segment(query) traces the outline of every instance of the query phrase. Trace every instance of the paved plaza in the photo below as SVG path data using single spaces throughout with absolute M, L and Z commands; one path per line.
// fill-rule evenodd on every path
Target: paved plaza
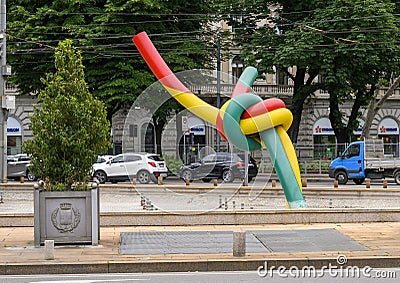
M 355 266 L 388 267 L 400 267 L 400 222 L 387 222 L 385 223 L 345 223 L 294 225 L 277 224 L 261 225 L 218 225 L 196 226 L 146 226 L 134 227 L 130 226 L 108 227 L 101 227 L 101 239 L 98 246 L 83 245 L 71 246 L 55 246 L 55 260 L 44 260 L 44 247 L 37 248 L 33 247 L 33 227 L 0 227 L 0 274 L 74 273 L 142 272 L 171 271 L 247 270 L 255 270 L 266 261 L 270 262 L 275 265 L 296 266 L 312 265 L 316 267 L 320 267 L 329 263 L 336 264 L 338 256 L 345 256 L 347 265 Z M 219 253 L 216 249 L 214 253 L 201 251 L 186 253 L 166 253 L 161 251 L 144 254 L 120 254 L 121 234 L 126 233 L 190 233 L 213 233 L 217 235 L 223 231 L 256 231 L 260 235 L 282 231 L 299 235 L 305 231 L 327 231 L 337 231 L 327 237 L 343 237 L 349 240 L 350 245 L 329 250 L 287 251 L 255 251 L 250 249 L 244 257 L 235 257 L 229 252 Z M 225 237 L 224 245 L 227 251 L 232 242 L 231 237 Z M 280 246 L 275 234 L 275 245 L 284 247 L 287 239 L 283 239 Z M 308 239 L 298 238 L 299 246 L 302 242 L 307 243 Z M 161 244 L 157 241 L 155 247 Z M 325 236 L 322 232 L 321 239 Z M 281 234 L 282 239 L 286 236 Z
M 0 274 L 102 273 L 182 271 L 221 271 L 244 270 L 255 271 L 266 262 L 275 266 L 297 267 L 310 266 L 320 268 L 329 264 L 342 266 L 400 267 L 400 223 L 397 217 L 399 208 L 398 189 L 382 190 L 322 190 L 313 193 L 316 203 L 323 201 L 325 210 L 308 209 L 307 213 L 327 212 L 331 207 L 334 213 L 325 224 L 311 221 L 319 218 L 308 216 L 311 220 L 292 222 L 286 217 L 296 217 L 296 211 L 282 216 L 282 221 L 276 223 L 264 221 L 260 221 L 255 224 L 237 221 L 236 225 L 223 222 L 205 225 L 198 223 L 175 224 L 158 221 L 154 225 L 144 222 L 134 224 L 122 221 L 110 223 L 117 215 L 103 214 L 99 245 L 67 245 L 54 247 L 54 260 L 45 260 L 45 247 L 34 248 L 34 229 L 31 224 L 20 227 L 11 227 L 19 225 L 3 225 L 0 229 Z M 261 213 L 257 209 L 257 202 L 262 203 L 263 207 L 276 203 L 285 211 L 281 190 L 270 190 L 261 197 L 254 199 L 251 204 L 247 192 L 239 192 L 236 197 L 228 199 L 228 206 L 225 210 L 225 197 L 223 190 L 210 193 L 182 194 L 179 190 L 170 195 L 175 202 L 166 201 L 164 194 L 164 203 L 178 210 L 192 208 L 194 204 L 204 209 L 204 204 L 225 214 L 240 215 L 236 210 L 241 210 L 241 202 L 245 202 L 245 214 Z M 141 211 L 150 217 L 163 217 L 177 222 L 185 216 L 171 211 L 166 214 L 151 212 L 146 214 L 141 205 L 141 195 L 136 190 L 109 188 L 103 192 L 100 205 L 102 212 L 125 211 L 124 217 L 140 217 L 131 212 Z M 32 217 L 33 209 L 33 193 L 26 190 L 3 190 L 3 201 L 0 205 L 0 217 L 14 221 L 18 218 Z M 386 214 L 380 214 L 379 219 L 365 218 L 361 221 L 349 223 L 350 215 L 345 213 L 350 210 L 353 218 L 356 211 L 345 209 L 350 202 L 356 207 L 368 206 L 375 209 L 371 215 L 379 213 L 375 210 L 391 210 Z M 246 253 L 244 257 L 233 256 L 233 232 L 246 232 Z M 163 193 L 152 194 L 143 191 L 156 205 Z M 336 198 L 322 196 L 331 192 L 343 196 Z M 309 194 L 306 199 L 308 205 L 313 203 L 313 197 Z M 259 217 L 273 217 L 270 212 Z M 343 195 L 350 195 L 351 199 L 345 199 Z M 194 185 L 190 189 L 199 190 Z M 216 217 L 219 213 L 210 213 Z

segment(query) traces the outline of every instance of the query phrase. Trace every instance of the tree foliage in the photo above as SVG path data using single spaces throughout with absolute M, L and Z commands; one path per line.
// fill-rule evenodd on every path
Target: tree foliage
M 106 111 L 103 103 L 92 96 L 85 81 L 84 70 L 80 52 L 73 48 L 71 39 L 59 43 L 55 51 L 55 73 L 48 73 L 42 81 L 46 87 L 39 92 L 40 107 L 36 107 L 34 114 L 31 119 L 31 128 L 34 134 L 34 139 L 25 143 L 25 151 L 32 156 L 30 170 L 39 178 L 46 181 L 47 187 L 51 190 L 57 188 L 69 188 L 74 184 L 86 184 L 90 175 L 91 166 L 96 161 L 98 154 L 107 152 L 110 145 L 110 127 L 106 117 Z
M 330 95 L 330 120 L 339 142 L 347 141 L 358 124 L 357 119 L 360 115 L 360 110 L 367 105 L 380 78 L 391 75 L 399 69 L 399 49 L 397 42 L 399 35 L 399 25 L 394 13 L 396 7 L 392 1 L 364 0 L 348 0 L 266 1 L 256 0 L 250 1 L 221 1 L 223 13 L 230 24 L 235 27 L 237 42 L 243 49 L 242 56 L 248 64 L 255 65 L 261 73 L 272 73 L 277 69 L 286 71 L 294 86 L 293 99 L 290 108 L 295 118 L 289 133 L 293 142 L 296 142 L 304 104 L 307 98 L 318 89 L 328 91 Z M 351 113 L 347 118 L 341 108 L 344 102 L 352 103 Z M 287 71 L 290 66 L 295 68 L 294 74 Z
M 132 43 L 132 37 L 143 30 L 147 32 L 173 71 L 178 71 L 209 67 L 213 53 L 207 47 L 204 40 L 203 27 L 208 20 L 207 13 L 211 11 L 210 1 L 202 0 L 191 1 L 141 0 L 130 1 L 112 0 L 72 0 L 42 1 L 8 0 L 8 35 L 9 61 L 13 68 L 13 80 L 23 94 L 38 92 L 41 88 L 40 79 L 46 72 L 54 70 L 52 64 L 52 48 L 60 41 L 66 38 L 72 39 L 76 47 L 81 50 L 86 71 L 86 77 L 91 93 L 105 103 L 108 111 L 108 119 L 119 109 L 129 107 L 139 94 L 156 80 Z

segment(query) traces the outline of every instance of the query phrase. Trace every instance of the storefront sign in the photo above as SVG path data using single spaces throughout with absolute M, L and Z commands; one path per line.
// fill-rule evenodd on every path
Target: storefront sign
M 334 132 L 329 119 L 327 118 L 319 118 L 315 123 L 313 129 L 313 134 L 316 135 L 334 135 Z
M 378 130 L 379 135 L 398 135 L 399 133 L 399 128 L 397 123 L 394 119 L 390 118 L 385 118 L 379 123 Z
M 187 118 L 187 123 L 189 130 L 190 128 L 190 133 L 192 133 L 195 135 L 205 135 L 205 125 L 203 120 L 195 116 L 192 116 Z M 186 132 L 185 134 L 187 135 L 188 133 Z
M 7 122 L 7 135 L 10 136 L 21 136 L 22 134 L 21 130 L 21 126 L 19 122 L 14 118 L 12 117 L 8 117 Z

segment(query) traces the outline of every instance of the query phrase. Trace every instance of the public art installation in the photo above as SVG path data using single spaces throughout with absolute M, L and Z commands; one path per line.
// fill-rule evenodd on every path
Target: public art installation
M 216 125 L 218 131 L 223 138 L 235 146 L 243 150 L 254 151 L 264 147 L 268 149 L 286 197 L 287 202 L 290 208 L 305 208 L 306 204 L 302 194 L 302 189 L 299 166 L 293 145 L 286 131 L 290 127 L 293 118 L 291 113 L 285 106 L 284 102 L 275 98 L 264 100 L 251 92 L 251 87 L 258 74 L 257 70 L 252 67 L 247 67 L 240 77 L 233 91 L 231 98 L 219 109 L 207 103 L 195 95 L 182 84 L 169 68 L 156 49 L 146 33 L 142 32 L 133 37 L 133 41 L 139 51 L 149 67 L 162 85 L 177 101 L 195 115 L 212 124 Z

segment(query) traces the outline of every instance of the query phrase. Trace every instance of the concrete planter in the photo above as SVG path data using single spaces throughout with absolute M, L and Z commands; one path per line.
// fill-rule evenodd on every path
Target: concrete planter
M 93 188 L 89 191 L 43 191 L 40 186 L 35 186 L 34 195 L 34 245 L 37 247 L 44 244 L 44 240 L 54 240 L 54 244 L 86 244 L 97 245 L 99 238 L 99 208 L 98 187 Z

